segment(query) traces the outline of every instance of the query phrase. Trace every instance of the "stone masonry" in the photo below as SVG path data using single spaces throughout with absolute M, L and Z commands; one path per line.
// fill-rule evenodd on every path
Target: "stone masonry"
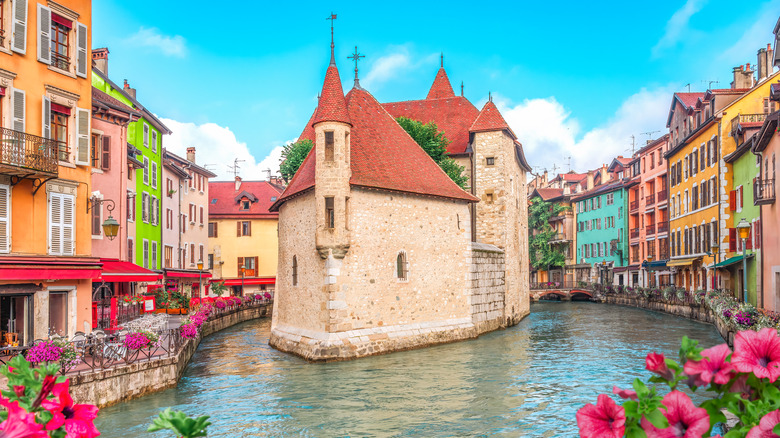
M 497 329 L 503 326 L 505 298 L 505 265 L 504 252 L 492 245 L 476 243 L 471 243 L 471 263 L 468 275 L 470 281 L 469 290 L 472 320 L 479 334 Z

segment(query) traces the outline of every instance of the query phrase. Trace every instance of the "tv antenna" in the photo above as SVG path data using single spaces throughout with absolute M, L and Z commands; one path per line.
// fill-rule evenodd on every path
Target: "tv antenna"
M 211 171 L 215 169 L 217 165 L 217 164 L 212 163 L 208 163 L 203 165 L 204 169 Z
M 691 84 L 689 83 L 684 86 L 686 86 L 688 91 L 686 92 L 690 93 L 690 90 Z
M 652 139 L 652 135 L 655 133 L 662 132 L 659 130 L 652 130 L 654 131 L 650 131 L 641 133 L 641 135 L 648 135 L 648 142 Z
M 707 85 L 707 89 L 710 90 L 712 85 L 713 84 L 717 84 L 720 82 L 716 80 L 703 80 L 701 81 L 704 85 L 705 82 Z
M 239 173 L 240 167 L 238 163 L 245 162 L 245 160 L 240 160 L 236 158 L 233 165 L 227 165 L 228 169 L 234 173 L 234 177 L 238 177 Z
M 568 171 L 571 171 L 571 156 L 565 156 L 567 157 L 563 157 L 566 162 L 566 165 L 568 169 Z
M 635 137 L 636 136 L 632 135 L 630 136 L 632 140 L 631 142 L 631 146 L 630 150 L 631 152 L 631 156 L 633 156 L 635 152 L 636 148 Z M 626 149 L 627 152 L 630 149 Z

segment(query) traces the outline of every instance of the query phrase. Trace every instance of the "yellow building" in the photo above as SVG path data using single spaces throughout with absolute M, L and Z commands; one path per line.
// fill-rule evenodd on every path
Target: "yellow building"
M 722 158 L 736 149 L 735 138 L 731 136 L 732 124 L 746 118 L 739 115 L 757 117 L 756 113 L 763 112 L 764 98 L 769 96 L 769 85 L 777 74 L 753 84 L 753 71 L 743 66 L 734 69 L 734 81 L 731 89 L 713 89 L 703 93 L 675 93 L 673 100 L 668 123 L 672 137 L 672 147 L 665 155 L 668 164 L 670 215 L 670 246 L 672 256 L 668 264 L 673 270 L 674 283 L 689 290 L 720 288 L 733 288 L 729 281 L 714 274 L 714 264 L 723 260 L 729 250 L 728 229 L 734 226 L 730 213 L 728 195 L 732 188 L 732 176 Z
M 208 223 L 209 243 L 208 265 L 213 273 L 212 283 L 224 281 L 231 295 L 243 295 L 267 290 L 271 291 L 275 288 L 278 254 L 278 212 L 268 212 L 269 207 L 277 200 L 283 189 L 277 180 L 265 181 L 243 181 L 237 176 L 235 181 L 209 183 L 209 219 Z

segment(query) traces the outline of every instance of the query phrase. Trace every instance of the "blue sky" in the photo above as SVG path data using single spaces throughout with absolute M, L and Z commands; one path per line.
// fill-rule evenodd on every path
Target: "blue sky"
M 706 81 L 720 81 L 712 87 L 728 88 L 733 66 L 756 62 L 756 50 L 772 41 L 772 29 L 780 13 L 780 0 L 748 2 L 705 0 L 638 2 L 487 2 L 395 3 L 307 2 L 211 2 L 192 0 L 183 9 L 180 2 L 99 0 L 93 3 L 93 47 L 109 47 L 109 76 L 118 83 L 127 78 L 142 103 L 164 119 L 175 134 L 163 140 L 169 149 L 182 154 L 187 146 L 197 146 L 199 164 L 209 164 L 222 178 L 227 177 L 227 164 L 235 158 L 243 159 L 241 175 L 246 179 L 263 179 L 262 168 L 278 168 L 279 146 L 297 137 L 314 109 L 329 56 L 329 12 L 336 12 L 336 55 L 346 92 L 352 85 L 352 63 L 345 58 L 356 46 L 366 57 L 360 67 L 361 84 L 382 102 L 424 98 L 439 66 L 439 53 L 444 51 L 445 67 L 455 89 L 464 81 L 466 97 L 481 108 L 490 92 L 524 146 L 531 164 L 540 168 L 594 168 L 618 154 L 630 155 L 631 134 L 639 144 L 650 136 L 641 133 L 664 129 L 672 91 L 706 90 Z

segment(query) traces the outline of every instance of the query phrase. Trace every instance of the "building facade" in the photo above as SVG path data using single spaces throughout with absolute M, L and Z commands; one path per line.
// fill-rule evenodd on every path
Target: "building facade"
M 753 202 L 760 208 L 759 216 L 758 239 L 761 252 L 758 281 L 760 293 L 758 299 L 759 306 L 775 312 L 780 311 L 780 226 L 780 209 L 776 201 L 777 185 L 777 176 L 776 171 L 777 159 L 780 154 L 780 135 L 777 130 L 780 125 L 780 112 L 774 111 L 766 120 L 756 138 L 751 150 L 757 157 L 760 169 L 759 177 L 754 184 Z M 780 90 L 776 85 L 772 92 L 772 96 L 775 101 L 780 100 Z

